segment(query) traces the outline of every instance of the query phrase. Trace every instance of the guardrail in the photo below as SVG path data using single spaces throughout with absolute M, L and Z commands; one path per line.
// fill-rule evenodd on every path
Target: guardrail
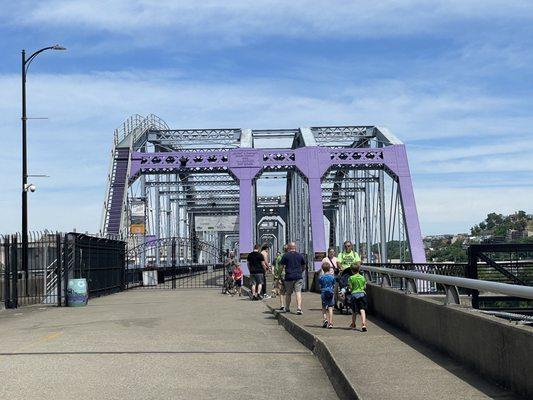
M 392 287 L 392 276 L 403 278 L 406 280 L 406 292 L 418 293 L 416 280 L 428 281 L 440 284 L 444 286 L 446 294 L 445 304 L 460 304 L 458 287 L 482 291 L 497 293 L 527 299 L 533 299 L 533 287 L 517 285 L 473 279 L 449 276 L 418 272 L 408 271 L 386 268 L 368 266 L 362 265 L 361 269 L 364 273 L 368 281 L 374 282 L 371 272 L 377 274 L 381 279 L 381 285 L 385 287 Z

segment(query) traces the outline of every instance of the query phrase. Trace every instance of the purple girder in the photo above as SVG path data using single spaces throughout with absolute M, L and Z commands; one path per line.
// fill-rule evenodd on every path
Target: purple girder
M 232 174 L 239 183 L 240 193 L 239 222 L 240 220 L 239 247 L 242 256 L 253 250 L 253 208 L 252 195 L 253 180 L 264 170 L 280 170 L 295 167 L 308 179 L 311 216 L 311 234 L 315 259 L 315 269 L 320 268 L 320 261 L 316 258 L 325 251 L 327 246 L 324 230 L 321 179 L 332 166 L 353 166 L 360 169 L 383 169 L 399 181 L 399 185 L 412 261 L 416 263 L 421 263 L 426 261 L 406 152 L 404 145 L 391 145 L 383 148 L 348 148 L 304 147 L 296 149 L 263 149 L 243 148 L 227 150 L 199 151 L 184 151 L 153 153 L 132 152 L 131 159 L 130 183 L 142 174 L 159 173 L 197 172 L 204 173 L 225 171 Z

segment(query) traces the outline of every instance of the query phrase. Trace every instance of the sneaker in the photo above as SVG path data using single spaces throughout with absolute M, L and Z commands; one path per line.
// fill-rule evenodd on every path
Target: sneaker
M 262 297 L 265 299 L 269 299 L 272 297 L 270 295 L 266 294 Z
M 365 332 L 367 332 L 367 328 L 364 324 L 362 327 L 362 331 Z
M 285 307 L 281 307 L 277 309 L 276 310 L 276 311 L 281 312 L 286 312 L 286 311 Z
M 333 324 L 329 323 L 331 324 L 328 324 L 327 328 L 330 329 L 334 328 L 333 327 Z
M 290 313 L 290 309 L 288 308 L 286 308 L 285 311 L 285 313 Z
M 328 321 L 326 320 L 324 320 L 322 326 L 323 328 L 327 328 L 328 326 Z
M 301 309 L 297 309 L 296 315 L 297 314 L 298 315 L 302 315 L 303 313 Z

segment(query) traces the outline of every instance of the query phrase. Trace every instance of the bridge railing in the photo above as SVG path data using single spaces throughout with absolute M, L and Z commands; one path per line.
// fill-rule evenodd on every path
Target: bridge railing
M 529 286 L 533 286 L 533 260 L 527 260 L 505 261 L 499 261 L 489 264 L 483 261 L 472 263 L 373 263 L 364 264 L 373 267 L 388 268 L 405 271 L 410 271 L 434 274 L 439 275 L 460 277 L 515 284 L 516 281 L 508 276 L 520 278 L 522 284 Z M 418 294 L 426 294 L 445 293 L 442 287 L 434 283 L 426 281 L 418 284 Z M 405 289 L 405 282 L 404 278 L 392 276 L 391 286 L 400 289 Z M 460 294 L 472 294 L 471 290 L 460 288 Z
M 468 263 L 364 263 L 367 266 L 382 268 L 388 268 L 403 271 L 410 271 L 447 276 L 468 277 Z M 420 294 L 435 294 L 444 293 L 442 287 L 433 282 L 426 281 L 418 282 L 417 292 Z M 404 278 L 395 276 L 391 276 L 391 287 L 403 290 L 406 289 L 406 282 Z
M 393 287 L 393 277 L 403 279 L 404 284 L 403 288 L 408 292 L 413 293 L 419 293 L 418 287 L 419 287 L 418 281 L 424 281 L 441 285 L 446 293 L 445 304 L 460 304 L 459 292 L 458 288 L 494 293 L 526 299 L 533 300 L 533 287 L 529 286 L 517 285 L 454 276 L 440 275 L 435 273 L 414 271 L 380 267 L 368 265 L 363 265 L 361 268 L 368 280 L 375 283 L 378 283 L 385 287 Z

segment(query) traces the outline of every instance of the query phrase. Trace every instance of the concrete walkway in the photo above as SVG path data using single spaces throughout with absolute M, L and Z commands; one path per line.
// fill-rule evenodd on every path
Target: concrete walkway
M 318 347 L 317 338 L 320 343 L 319 357 L 328 352 L 326 369 L 336 364 L 338 371 L 329 371 L 338 388 L 344 385 L 356 392 L 346 396 L 350 399 L 355 395 L 364 400 L 383 399 L 436 399 L 518 399 L 515 395 L 483 380 L 478 376 L 441 353 L 436 352 L 414 340 L 408 335 L 372 317 L 367 322 L 368 332 L 361 332 L 359 316 L 356 331 L 350 329 L 351 315 L 334 315 L 334 329 L 323 329 L 321 325 L 320 296 L 314 293 L 304 293 L 303 303 L 304 315 L 300 316 L 293 314 L 278 314 L 281 323 L 296 337 L 309 347 Z M 279 299 L 272 299 L 265 301 L 271 309 L 279 307 Z M 296 310 L 293 297 L 292 312 Z
M 316 357 L 282 328 L 262 303 L 221 295 L 218 290 L 144 290 L 140 289 L 91 300 L 86 308 L 28 307 L 16 310 L 7 310 L 0 313 L 0 399 L 151 399 L 337 399 L 333 387 Z

